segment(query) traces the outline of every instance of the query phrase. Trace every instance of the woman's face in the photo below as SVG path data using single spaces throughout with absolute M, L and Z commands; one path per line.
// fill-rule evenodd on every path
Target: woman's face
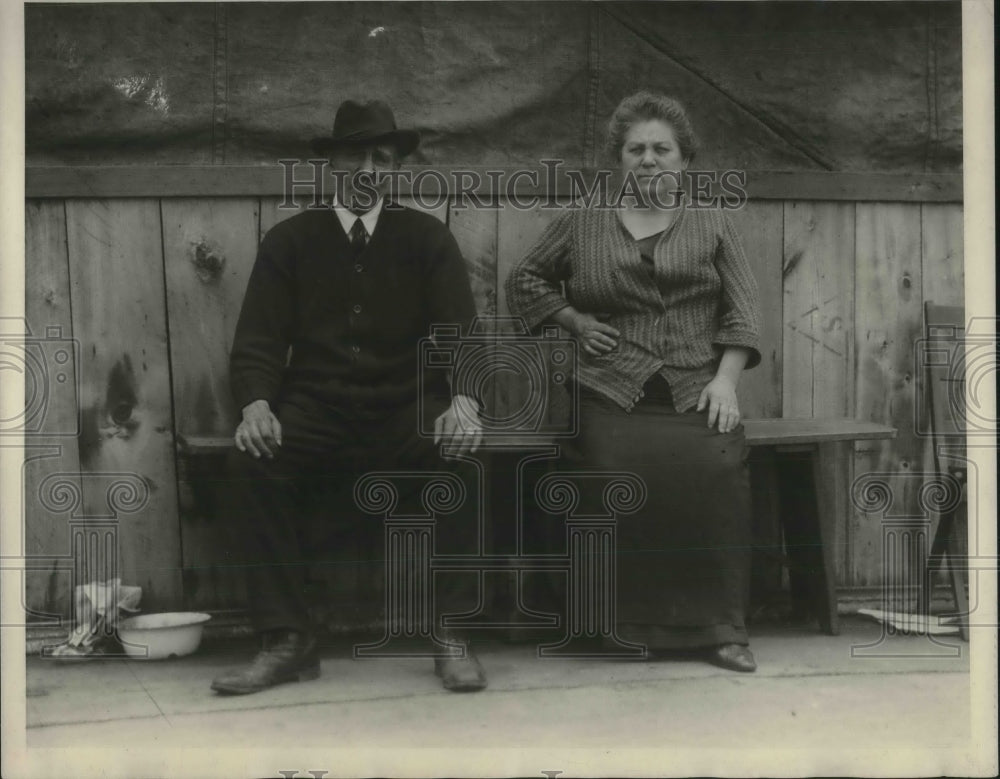
M 664 171 L 678 173 L 686 169 L 688 163 L 683 157 L 672 128 L 668 123 L 655 119 L 638 122 L 632 125 L 626 134 L 621 153 L 622 174 L 632 172 L 643 189 L 657 184 L 661 190 L 667 189 L 671 190 L 680 188 L 680 177 L 665 175 L 656 176 Z

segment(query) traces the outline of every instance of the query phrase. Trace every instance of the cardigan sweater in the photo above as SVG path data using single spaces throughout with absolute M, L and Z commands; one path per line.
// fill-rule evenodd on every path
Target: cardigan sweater
M 721 210 L 681 207 L 674 224 L 662 234 L 653 251 L 653 274 L 641 258 L 639 244 L 624 228 L 615 210 L 604 208 L 573 208 L 560 213 L 507 278 L 505 287 L 510 310 L 532 329 L 566 306 L 595 315 L 621 332 L 615 350 L 597 357 L 580 350 L 576 372 L 577 381 L 629 410 L 643 397 L 642 385 L 658 372 L 668 382 L 678 412 L 693 409 L 703 388 L 714 376 L 726 346 L 744 347 L 751 351 L 746 367 L 751 368 L 760 362 L 759 342 L 760 318 L 757 286 L 730 218 Z
M 431 324 L 458 324 L 464 329 L 476 314 L 465 264 L 456 242 L 446 227 L 431 215 L 395 204 L 384 208 L 365 249 L 356 257 L 339 219 L 331 209 L 306 210 L 274 226 L 263 238 L 248 284 L 231 351 L 230 376 L 235 401 L 239 409 L 260 398 L 272 404 L 304 396 L 334 406 L 393 407 L 417 401 L 419 341 L 429 335 Z M 441 371 L 427 371 L 424 390 L 438 396 L 448 396 L 447 382 Z

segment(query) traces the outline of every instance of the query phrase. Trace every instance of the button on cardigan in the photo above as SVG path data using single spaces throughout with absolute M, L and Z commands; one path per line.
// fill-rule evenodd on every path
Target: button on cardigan
M 639 401 L 644 383 L 658 372 L 669 383 L 676 408 L 683 412 L 695 407 L 702 389 L 715 375 L 723 350 L 729 346 L 745 347 L 750 353 L 746 368 L 760 363 L 760 316 L 757 286 L 729 215 L 717 209 L 681 208 L 675 223 L 662 235 L 653 252 L 653 274 L 641 257 L 638 243 L 624 229 L 615 210 L 595 207 L 569 209 L 559 214 L 508 277 L 505 287 L 509 309 L 532 329 L 567 305 L 599 317 L 620 331 L 618 346 L 608 354 L 596 357 L 580 351 L 576 377 L 579 383 L 602 394 L 629 411 Z

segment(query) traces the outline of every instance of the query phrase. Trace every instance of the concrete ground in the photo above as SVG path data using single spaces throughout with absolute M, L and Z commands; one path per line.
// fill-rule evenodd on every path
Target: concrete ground
M 760 667 L 755 674 L 736 674 L 690 658 L 647 662 L 537 658 L 534 645 L 493 642 L 482 645 L 478 653 L 489 674 L 489 690 L 476 694 L 446 693 L 431 672 L 431 660 L 411 658 L 352 660 L 349 642 L 332 642 L 324 647 L 320 680 L 290 684 L 249 696 L 227 697 L 214 694 L 208 686 L 219 671 L 250 659 L 254 648 L 246 639 L 206 643 L 194 656 L 162 661 L 108 659 L 69 665 L 34 656 L 27 659 L 27 747 L 138 746 L 174 747 L 260 746 L 261 742 L 307 747 L 328 743 L 360 745 L 390 742 L 399 747 L 446 747 L 456 743 L 473 748 L 562 746 L 595 748 L 694 747 L 760 748 L 769 744 L 824 748 L 835 744 L 854 749 L 945 748 L 964 744 L 969 737 L 970 692 L 968 646 L 954 637 L 937 638 L 954 651 L 918 636 L 882 636 L 880 625 L 856 617 L 843 620 L 841 636 L 823 636 L 810 627 L 765 626 L 752 631 L 752 646 Z

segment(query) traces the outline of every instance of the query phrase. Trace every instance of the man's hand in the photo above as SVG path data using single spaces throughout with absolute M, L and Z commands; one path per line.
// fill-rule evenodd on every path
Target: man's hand
M 482 426 L 479 417 L 479 403 L 466 395 L 455 395 L 450 406 L 435 421 L 435 444 L 442 443 L 446 446 L 458 447 L 457 454 L 474 453 L 482 442 Z
M 237 448 L 242 452 L 249 452 L 255 458 L 259 459 L 262 453 L 269 459 L 273 459 L 274 455 L 272 448 L 276 449 L 281 446 L 281 426 L 276 416 L 272 413 L 267 400 L 256 400 L 244 407 L 242 411 L 243 421 L 238 425 L 234 438 Z
M 701 411 L 708 407 L 708 428 L 718 423 L 718 429 L 720 433 L 728 433 L 737 427 L 740 421 L 740 416 L 735 383 L 725 376 L 718 375 L 707 384 L 700 394 L 696 411 Z

